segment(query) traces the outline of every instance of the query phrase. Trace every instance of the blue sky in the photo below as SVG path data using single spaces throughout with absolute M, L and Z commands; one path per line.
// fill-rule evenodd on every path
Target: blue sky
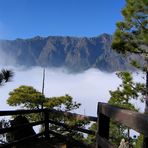
M 115 30 L 115 23 L 122 19 L 120 12 L 124 5 L 124 0 L 0 0 L 0 39 L 30 38 L 38 35 L 43 36 L 57 35 L 64 36 L 85 36 L 90 37 L 99 35 L 103 33 L 107 33 L 112 34 Z

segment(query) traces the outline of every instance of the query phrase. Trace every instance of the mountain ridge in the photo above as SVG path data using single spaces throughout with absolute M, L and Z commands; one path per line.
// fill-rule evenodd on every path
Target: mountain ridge
M 76 72 L 78 72 L 86 70 L 90 68 L 97 68 L 101 70 L 101 71 L 112 72 L 122 70 L 132 69 L 126 58 L 112 50 L 111 48 L 112 36 L 108 34 L 105 33 L 96 37 L 82 37 L 58 36 L 54 36 L 42 37 L 38 36 L 28 39 L 5 40 L 0 40 L 0 52 L 4 54 L 7 54 L 8 58 L 6 59 L 13 59 L 17 64 L 29 67 L 32 66 L 56 67 L 65 67 L 71 71 Z M 8 64 L 12 63 L 11 62 L 9 63 L 8 61 L 4 61 Z

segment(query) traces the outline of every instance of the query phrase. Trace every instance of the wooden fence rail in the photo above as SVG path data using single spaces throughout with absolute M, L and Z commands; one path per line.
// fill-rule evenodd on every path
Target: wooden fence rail
M 49 130 L 49 123 L 51 124 L 55 124 L 55 125 L 64 127 L 66 129 L 70 129 L 74 130 L 88 134 L 95 135 L 95 132 L 90 130 L 81 128 L 79 127 L 71 126 L 55 121 L 51 119 L 50 118 L 50 114 L 55 115 L 53 114 L 58 115 L 56 114 L 60 115 L 69 116 L 78 120 L 85 120 L 92 121 L 96 122 L 97 121 L 97 117 L 87 116 L 82 115 L 74 113 L 58 111 L 53 109 L 41 109 L 37 110 L 20 110 L 4 111 L 0 111 L 0 116 L 5 116 L 18 115 L 22 115 L 35 113 L 41 113 L 43 117 L 41 121 L 34 122 L 20 125 L 19 126 L 3 128 L 0 128 L 0 134 L 2 134 L 10 132 L 17 130 L 22 127 L 24 128 L 29 126 L 33 127 L 34 126 L 40 125 L 44 125 L 45 129 L 45 131 L 43 132 L 32 136 L 26 137 L 22 139 L 16 141 L 8 142 L 10 143 L 1 144 L 0 147 L 11 147 L 20 143 L 23 141 L 33 138 L 43 136 L 45 136 L 46 139 L 49 139 L 49 135 L 51 134 L 57 136 L 68 139 L 70 140 L 70 139 L 59 134 L 53 131 Z M 86 148 L 86 145 L 83 143 L 81 142 L 78 144 L 83 144 Z M 74 141 L 76 142 L 78 143 L 78 141 Z
M 29 126 L 44 125 L 45 129 L 43 132 L 32 136 L 26 137 L 22 139 L 8 143 L 4 144 L 1 144 L 0 147 L 10 147 L 17 144 L 23 142 L 21 141 L 27 140 L 31 138 L 43 136 L 48 139 L 50 134 L 60 138 L 63 138 L 65 140 L 70 140 L 69 137 L 66 137 L 54 131 L 50 130 L 49 125 L 49 124 L 53 124 L 57 126 L 60 126 L 66 129 L 70 129 L 96 136 L 96 148 L 115 148 L 116 146 L 109 142 L 109 131 L 110 119 L 111 119 L 125 125 L 126 126 L 137 131 L 138 132 L 142 134 L 146 137 L 148 137 L 148 115 L 143 114 L 128 110 L 116 107 L 105 103 L 100 103 L 99 101 L 98 106 L 98 112 L 97 110 L 98 117 L 86 116 L 78 114 L 74 114 L 69 112 L 64 112 L 51 109 L 30 110 L 26 110 L 6 111 L 0 111 L 0 116 L 21 115 L 36 113 L 34 114 L 41 113 L 44 117 L 39 121 L 21 125 L 16 127 L 0 128 L 0 134 L 11 132 L 19 128 Z M 90 121 L 97 122 L 97 132 L 86 129 L 69 125 L 55 121 L 49 117 L 51 116 L 49 115 L 55 115 L 53 114 L 57 115 L 57 114 L 65 116 L 69 116 L 79 120 L 86 120 Z M 76 141 L 74 141 L 78 144 L 87 147 L 87 145 L 82 142 Z M 145 142 L 144 148 L 148 148 L 148 141 Z
M 108 141 L 109 139 L 109 130 L 110 118 L 113 120 L 125 125 L 126 126 L 142 134 L 146 137 L 148 137 L 148 115 L 132 111 L 124 109 L 110 105 L 106 103 L 103 103 L 99 102 L 98 105 L 98 109 L 97 114 L 98 112 L 98 117 L 97 126 L 98 124 L 97 136 L 96 148 L 112 148 L 117 147 L 113 145 Z M 142 147 L 147 148 L 148 148 L 148 141 L 145 141 L 145 145 Z

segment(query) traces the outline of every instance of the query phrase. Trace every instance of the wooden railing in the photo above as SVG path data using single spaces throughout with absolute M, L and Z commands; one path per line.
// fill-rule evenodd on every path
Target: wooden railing
M 0 116 L 20 115 L 24 115 L 33 113 L 38 114 L 36 113 L 41 113 L 44 118 L 40 121 L 30 123 L 21 125 L 16 127 L 0 128 L 0 134 L 2 134 L 14 131 L 19 128 L 22 127 L 31 126 L 44 125 L 45 129 L 43 132 L 15 141 L 10 142 L 5 144 L 1 144 L 0 147 L 10 147 L 14 145 L 16 145 L 22 142 L 23 141 L 33 138 L 43 136 L 48 139 L 50 135 L 53 135 L 64 140 L 65 141 L 72 141 L 83 147 L 87 147 L 106 148 L 113 148 L 118 147 L 109 142 L 109 129 L 110 119 L 111 119 L 125 125 L 126 126 L 142 134 L 146 137 L 148 137 L 148 115 L 143 114 L 128 110 L 127 110 L 120 108 L 104 103 L 98 103 L 98 109 L 97 114 L 98 112 L 98 117 L 86 116 L 78 114 L 76 114 L 68 112 L 64 112 L 51 109 L 30 110 L 25 110 L 5 111 L 0 111 Z M 49 125 L 49 124 L 53 124 L 59 126 L 61 126 L 66 129 L 71 129 L 88 134 L 90 134 L 96 136 L 96 146 L 88 145 L 82 142 L 73 139 L 69 139 L 69 137 L 66 137 L 54 131 L 50 130 Z M 50 113 L 52 113 L 52 115 L 56 114 L 60 114 L 65 116 L 69 116 L 79 120 L 86 120 L 90 121 L 97 122 L 97 132 L 86 129 L 74 126 L 73 127 L 69 125 L 55 121 L 50 118 Z M 145 141 L 145 143 L 144 147 L 147 148 L 148 146 L 148 141 Z
M 98 119 L 97 123 L 98 127 L 96 139 L 96 147 L 99 148 L 113 148 L 117 147 L 109 142 L 109 129 L 110 119 L 111 119 L 125 125 L 126 126 L 142 134 L 146 137 L 148 137 L 148 115 L 143 114 L 128 110 L 120 108 L 104 103 L 98 103 Z M 146 148 L 148 148 L 148 142 L 147 138 L 145 138 L 146 140 L 144 143 L 143 147 Z
M 27 137 L 25 137 L 22 139 L 18 140 L 3 144 L 0 145 L 0 147 L 11 147 L 20 143 L 26 140 L 28 140 L 32 138 L 43 136 L 47 139 L 49 138 L 49 135 L 54 135 L 57 137 L 61 138 L 65 141 L 70 141 L 78 144 L 83 146 L 84 147 L 93 147 L 91 146 L 86 144 L 80 141 L 75 140 L 71 138 L 67 137 L 55 132 L 56 131 L 51 131 L 49 127 L 49 123 L 55 125 L 64 127 L 66 129 L 71 129 L 88 134 L 95 135 L 95 131 L 93 131 L 86 129 L 78 127 L 66 125 L 66 124 L 55 121 L 51 119 L 50 118 L 50 113 L 57 115 L 57 114 L 61 115 L 68 116 L 72 117 L 78 120 L 85 120 L 92 121 L 96 122 L 97 121 L 97 117 L 87 116 L 82 115 L 68 112 L 64 112 L 51 109 L 41 109 L 37 110 L 24 110 L 6 111 L 0 111 L 0 116 L 4 116 L 19 115 L 23 115 L 35 113 L 35 114 L 40 113 L 42 116 L 43 117 L 41 121 L 34 122 L 17 126 L 14 127 L 0 128 L 0 134 L 2 134 L 14 131 L 20 128 L 28 126 L 32 126 L 31 127 L 39 125 L 44 125 L 45 129 L 43 132 Z

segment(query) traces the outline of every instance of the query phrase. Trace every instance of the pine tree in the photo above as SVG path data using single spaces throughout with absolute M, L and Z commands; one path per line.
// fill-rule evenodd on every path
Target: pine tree
M 16 106 L 20 107 L 24 109 L 41 109 L 43 104 L 44 109 L 45 108 L 56 109 L 56 110 L 63 111 L 71 111 L 75 110 L 79 108 L 81 104 L 74 101 L 72 97 L 68 95 L 58 97 L 54 97 L 48 98 L 31 86 L 25 86 L 23 85 L 15 89 L 9 93 L 9 98 L 7 99 L 7 103 L 11 106 Z M 71 126 L 84 127 L 87 123 L 88 125 L 88 121 L 85 120 L 83 121 L 75 119 L 72 117 L 66 117 L 62 114 L 58 113 L 54 114 L 52 112 L 49 116 L 52 120 L 67 124 Z M 74 130 L 71 128 L 68 129 L 70 130 L 64 130 L 66 129 L 55 125 L 51 125 L 50 128 L 50 130 L 55 130 L 55 131 L 66 135 L 73 138 L 81 140 L 83 139 L 83 134 Z M 42 119 L 42 115 L 40 114 L 31 114 L 29 115 L 24 115 L 31 121 L 37 121 Z M 41 131 L 43 127 L 44 128 L 43 126 L 41 129 Z
M 116 26 L 117 26 L 116 32 L 115 32 L 112 45 L 112 48 L 119 52 L 127 55 L 132 53 L 142 57 L 140 58 L 145 61 L 146 66 L 142 67 L 139 66 L 139 63 L 137 64 L 138 61 L 132 61 L 133 64 L 139 68 L 142 68 L 143 71 L 146 71 L 147 75 L 146 86 L 147 86 L 146 97 L 146 107 L 145 112 L 148 112 L 148 0 L 126 0 L 126 5 L 122 11 L 122 14 L 124 18 L 124 20 L 120 22 L 117 22 Z
M 112 45 L 113 48 L 120 52 L 124 53 L 128 52 L 140 54 L 148 54 L 148 13 L 148 1 L 146 0 L 126 0 L 126 5 L 124 9 L 122 10 L 122 14 L 124 18 L 124 20 L 120 22 L 117 22 L 116 26 L 118 26 L 114 35 L 114 39 Z
M 117 26 L 116 32 L 115 32 L 113 41 L 112 45 L 113 49 L 114 49 L 119 52 L 125 54 L 133 53 L 141 56 L 145 62 L 145 65 L 147 66 L 142 67 L 142 70 L 146 72 L 146 82 L 145 105 L 145 113 L 148 114 L 148 0 L 126 0 L 126 4 L 123 10 L 122 9 L 122 14 L 124 18 L 124 20 L 120 22 L 117 22 L 116 26 Z M 140 68 L 139 64 L 137 64 L 137 61 L 134 61 L 133 63 L 136 67 Z M 144 141 L 145 141 L 143 146 L 145 146 L 146 141 L 148 141 L 148 137 L 145 137 Z
M 142 102 L 143 100 L 143 94 L 142 96 L 144 84 L 134 82 L 131 73 L 127 72 L 121 72 L 117 73 L 117 75 L 122 81 L 122 84 L 114 91 L 110 91 L 111 98 L 110 99 L 108 103 L 115 106 L 130 110 L 137 111 L 139 111 L 138 110 L 132 103 L 133 100 L 137 99 L 141 99 Z M 111 142 L 117 145 L 119 145 L 122 138 L 127 139 L 125 140 L 130 140 L 133 138 L 131 137 L 130 136 L 130 129 L 121 124 L 117 122 L 111 121 L 110 128 L 110 138 Z
M 2 69 L 0 73 L 0 85 L 4 85 L 3 84 L 10 81 L 13 76 L 13 72 L 10 70 Z

